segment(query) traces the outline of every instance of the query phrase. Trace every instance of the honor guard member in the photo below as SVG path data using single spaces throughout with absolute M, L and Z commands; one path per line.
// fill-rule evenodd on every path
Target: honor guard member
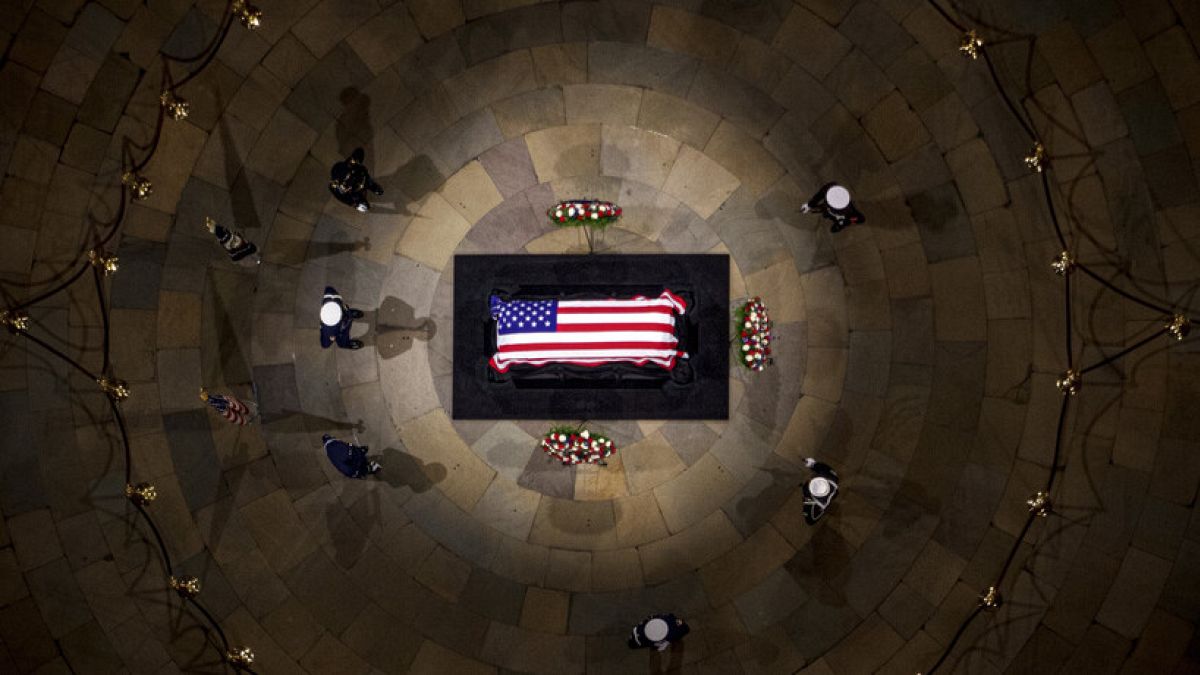
M 368 446 L 357 446 L 334 438 L 325 433 L 322 438 L 326 453 L 330 461 L 338 471 L 350 478 L 363 479 L 380 471 L 382 467 L 379 463 L 367 458 Z
M 865 216 L 853 205 L 849 191 L 844 187 L 835 183 L 827 183 L 800 209 L 804 213 L 817 213 L 834 222 L 829 231 L 836 233 L 843 229 L 849 224 L 865 223 Z
M 658 651 L 665 651 L 671 643 L 681 639 L 690 632 L 690 627 L 681 619 L 672 614 L 661 614 L 647 617 L 644 621 L 633 628 L 631 636 L 628 641 L 629 649 L 637 649 L 652 646 Z
M 831 467 L 812 458 L 805 458 L 804 463 L 815 474 L 803 486 L 804 503 L 803 510 L 806 523 L 812 525 L 816 523 L 830 506 L 838 491 L 838 477 Z
M 355 350 L 360 349 L 363 345 L 362 341 L 351 339 L 350 334 L 353 319 L 362 318 L 363 312 L 348 307 L 334 288 L 326 286 L 320 310 L 321 331 L 320 338 L 322 348 L 327 348 L 335 343 L 340 348 Z
M 343 203 L 356 209 L 361 212 L 369 212 L 370 206 L 365 194 L 368 189 L 378 196 L 384 194 L 381 186 L 373 180 L 363 163 L 365 158 L 364 150 L 360 147 L 355 149 L 345 161 L 338 162 L 332 167 L 329 188 L 334 197 Z
M 255 244 L 245 239 L 240 233 L 225 228 L 217 223 L 211 217 L 206 217 L 204 223 L 207 230 L 214 235 L 221 246 L 227 253 L 232 261 L 238 262 L 252 255 L 256 255 L 256 264 L 261 264 L 261 256 L 257 256 L 258 249 Z

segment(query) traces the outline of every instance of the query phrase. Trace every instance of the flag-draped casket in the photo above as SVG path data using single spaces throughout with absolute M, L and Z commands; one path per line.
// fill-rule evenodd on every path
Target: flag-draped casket
M 496 350 L 488 363 L 497 372 L 507 372 L 512 365 L 542 366 L 554 363 L 595 366 L 613 363 L 629 363 L 640 366 L 651 364 L 668 370 L 674 368 L 677 359 L 687 355 L 680 351 L 676 331 L 677 316 L 684 314 L 687 308 L 685 301 L 668 290 L 655 297 L 612 298 L 599 300 L 505 299 L 494 295 L 489 298 L 490 311 L 496 327 Z

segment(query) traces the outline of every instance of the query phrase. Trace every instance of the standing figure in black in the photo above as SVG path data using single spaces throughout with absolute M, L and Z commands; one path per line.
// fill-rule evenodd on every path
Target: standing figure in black
M 637 649 L 652 646 L 658 651 L 664 651 L 670 647 L 671 643 L 681 639 L 690 632 L 690 627 L 681 619 L 672 614 L 659 614 L 650 616 L 633 628 L 628 643 L 629 649 Z
M 356 309 L 349 308 L 334 288 L 327 286 L 325 289 L 320 310 L 320 321 L 321 325 L 320 340 L 322 348 L 327 348 L 336 343 L 339 348 L 355 350 L 360 349 L 363 345 L 362 341 L 349 338 L 353 319 L 363 318 L 363 312 Z
M 805 204 L 801 208 L 802 213 L 818 213 L 833 222 L 830 231 L 835 233 L 840 231 L 850 224 L 865 223 L 865 216 L 853 205 L 849 191 L 844 187 L 835 183 L 828 183 L 820 188 L 816 194 Z
M 328 458 L 338 471 L 351 478 L 364 479 L 369 475 L 379 472 L 382 468 L 379 463 L 367 458 L 368 446 L 357 446 L 334 438 L 326 433 L 322 439 Z
M 205 217 L 204 224 L 207 230 L 214 235 L 218 242 L 233 262 L 239 262 L 251 256 L 255 256 L 255 264 L 261 264 L 261 257 L 255 244 L 249 241 L 240 233 L 223 227 L 210 217 Z
M 370 210 L 370 204 L 365 194 L 368 189 L 376 195 L 383 195 L 383 188 L 372 179 L 364 164 L 365 156 L 364 150 L 360 147 L 355 149 L 345 161 L 338 162 L 332 167 L 329 188 L 334 197 L 343 203 L 365 213 Z
M 813 477 L 807 480 L 802 487 L 804 498 L 803 510 L 806 523 L 810 525 L 814 524 L 821 518 L 832 503 L 838 491 L 838 476 L 829 465 L 819 462 L 812 458 L 806 458 L 803 463 L 814 473 Z

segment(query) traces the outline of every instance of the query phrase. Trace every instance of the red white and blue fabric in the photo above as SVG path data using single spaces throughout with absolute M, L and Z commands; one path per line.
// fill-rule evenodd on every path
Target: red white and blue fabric
M 506 372 L 514 364 L 541 366 L 553 363 L 565 363 L 586 366 L 597 366 L 611 363 L 654 364 L 672 370 L 678 357 L 687 355 L 678 350 L 678 341 L 675 335 L 676 316 L 686 313 L 686 303 L 667 289 L 652 299 L 642 296 L 626 299 L 582 300 L 505 300 L 493 295 L 489 300 L 491 315 L 497 323 L 497 352 L 489 359 L 489 365 L 498 372 Z
M 249 422 L 249 410 L 247 406 L 237 398 L 230 395 L 216 395 L 210 394 L 208 397 L 208 404 L 222 415 L 226 421 L 234 424 L 245 425 Z

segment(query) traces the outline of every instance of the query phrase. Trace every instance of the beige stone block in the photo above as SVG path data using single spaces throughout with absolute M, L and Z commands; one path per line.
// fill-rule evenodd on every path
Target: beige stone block
M 989 320 L 1027 318 L 1031 316 L 1029 281 L 1027 271 L 1023 270 L 984 274 L 982 278 L 986 302 L 987 316 Z
M 572 592 L 591 592 L 592 555 L 590 551 L 575 551 L 552 548 L 550 552 L 545 584 L 549 587 Z
M 1175 25 L 1145 43 L 1144 47 L 1151 62 L 1158 73 L 1173 108 L 1177 110 L 1200 102 L 1200 61 L 1186 31 L 1180 25 Z
M 446 90 L 461 116 L 522 92 L 533 90 L 538 86 L 534 75 L 532 58 L 528 50 L 519 50 L 497 57 L 474 66 L 446 81 Z
M 570 43 L 539 46 L 531 49 L 535 73 L 539 87 L 547 87 L 558 85 L 579 84 L 587 81 L 587 46 L 583 43 Z
M 528 537 L 541 496 L 539 493 L 520 487 L 514 482 L 502 476 L 497 476 L 488 487 L 473 509 L 472 516 L 480 522 L 490 526 L 509 536 L 523 540 Z
M 844 347 L 848 341 L 848 327 L 845 303 L 846 293 L 840 271 L 835 267 L 826 267 L 800 276 L 807 316 L 809 347 Z
M 636 549 L 630 548 L 625 548 L 608 551 L 593 551 L 592 590 L 598 592 L 640 588 L 644 584 L 642 575 L 641 562 Z
M 136 310 L 112 309 L 110 316 L 111 326 L 110 348 L 112 361 L 117 372 L 121 373 L 121 377 L 130 382 L 148 381 L 154 379 L 156 369 L 155 360 L 157 329 L 157 312 L 150 310 Z
M 311 223 L 306 223 L 279 212 L 271 228 L 263 254 L 265 261 L 269 263 L 291 265 L 300 265 L 305 262 L 308 248 L 315 226 Z
M 797 463 L 812 455 L 822 444 L 836 416 L 837 406 L 832 402 L 809 396 L 804 396 L 799 399 L 780 442 L 774 452 Z
M 425 463 L 424 469 L 427 475 L 447 497 L 465 511 L 470 513 L 495 476 L 495 471 L 482 462 L 463 441 L 451 424 L 444 410 L 437 409 L 400 427 L 400 436 L 411 455 Z
M 847 355 L 846 349 L 838 348 L 810 347 L 808 351 L 808 358 L 802 390 L 803 395 L 816 397 L 831 403 L 840 401 L 845 382 Z
M 727 64 L 732 57 L 738 43 L 739 31 L 723 23 L 678 8 L 656 5 L 651 15 L 647 44 L 653 47 L 691 55 L 698 59 L 718 65 Z
M 1121 407 L 1119 414 L 1119 423 L 1113 449 L 1112 459 L 1114 464 L 1150 473 L 1153 471 L 1155 458 L 1163 420 L 1161 411 L 1125 407 Z
M 853 46 L 850 42 L 827 23 L 799 5 L 793 4 L 783 24 L 776 34 L 773 43 L 775 47 L 817 78 L 822 79 L 832 71 Z
M 546 570 L 548 565 L 549 549 L 544 546 L 531 544 L 505 536 L 501 536 L 492 558 L 488 565 L 489 569 L 501 576 L 526 585 L 540 585 L 544 583 Z
M 921 147 L 929 140 L 929 135 L 920 119 L 910 107 L 904 95 L 897 91 L 893 91 L 873 108 L 863 119 L 863 125 L 868 134 L 872 137 L 883 156 L 890 162 L 894 162 Z
M 630 180 L 623 183 L 618 201 L 624 211 L 617 227 L 652 241 L 657 241 L 663 231 L 672 224 L 672 220 L 680 204 L 675 198 L 647 187 L 643 184 Z
M 636 546 L 668 536 L 668 532 L 657 502 L 652 493 L 645 493 L 612 501 L 616 530 L 617 545 L 624 547 Z
M 200 295 L 170 291 L 160 291 L 159 296 L 157 328 L 157 345 L 161 348 L 199 347 L 201 311 Z
M 287 185 L 296 173 L 300 164 L 318 137 L 317 133 L 299 118 L 282 106 L 276 112 L 251 151 L 246 161 L 246 167 L 281 185 Z
M 542 129 L 565 125 L 566 120 L 562 89 L 550 88 L 526 92 L 497 102 L 491 106 L 497 125 L 505 138 L 511 138 Z
M 661 188 L 668 176 L 679 152 L 680 142 L 665 135 L 628 126 L 616 126 L 604 125 L 601 129 L 601 151 L 600 160 L 601 170 L 604 175 L 631 179 L 655 188 Z
M 969 214 L 976 214 L 1004 206 L 1008 201 L 1007 189 L 991 154 L 991 150 L 982 138 L 976 138 L 946 153 L 946 162 L 954 176 L 965 205 Z
M 623 453 L 626 476 L 631 494 L 644 493 L 684 471 L 686 467 L 670 443 L 658 432 L 628 447 Z
M 890 298 L 909 298 L 929 295 L 931 291 L 928 270 L 928 265 L 922 244 L 916 243 L 881 252 Z
M 677 198 L 703 218 L 711 216 L 739 186 L 741 181 L 711 158 L 684 144 L 662 190 Z
M 616 547 L 616 536 L 612 502 L 579 502 L 543 496 L 538 509 L 530 536 L 531 543 L 573 550 L 610 549 Z
M 664 521 L 671 532 L 677 533 L 702 520 L 735 495 L 740 485 L 731 473 L 711 454 L 706 453 L 694 464 L 673 480 L 657 487 L 653 492 L 663 516 Z
M 427 40 L 439 36 L 464 23 L 465 19 L 461 2 L 447 2 L 443 0 L 409 0 L 406 4 L 422 34 Z
M 646 584 L 653 584 L 675 578 L 687 571 L 699 568 L 741 543 L 742 538 L 723 511 L 715 510 L 697 524 L 673 536 L 639 547 L 638 552 L 641 559 Z
M 588 249 L 584 235 L 580 228 L 572 227 L 568 228 L 558 228 L 527 243 L 524 249 L 530 254 L 564 254 L 569 253 L 573 254 L 586 253 Z
M 745 281 L 748 292 L 762 298 L 771 315 L 772 321 L 779 324 L 803 321 L 806 316 L 805 300 L 800 276 L 792 260 L 788 259 L 749 275 Z
M 570 598 L 568 593 L 561 591 L 530 586 L 526 589 L 526 593 L 521 613 L 519 626 L 523 629 L 556 634 L 565 634 L 566 630 Z
M 639 111 L 637 126 L 649 130 L 661 133 L 697 148 L 704 147 L 721 120 L 719 116 L 684 99 L 647 89 L 643 95 L 641 107 Z
M 153 193 L 141 205 L 167 213 L 174 213 L 177 204 L 191 173 L 192 168 L 203 149 L 207 136 L 204 131 L 183 120 L 164 126 L 157 151 L 147 166 L 140 172 L 152 181 Z
M 412 347 L 393 358 L 378 361 L 379 380 L 387 402 L 393 425 L 402 425 L 415 418 L 420 417 L 441 405 L 433 384 L 433 375 L 430 369 L 430 354 L 428 343 L 414 340 Z M 311 345 L 317 343 L 316 331 L 313 332 Z M 297 345 L 304 346 L 307 340 Z
M 444 675 L 451 672 L 457 675 L 496 675 L 498 671 L 495 666 L 483 663 L 450 650 L 430 640 L 424 640 L 408 670 L 409 675 Z M 437 6 L 444 5 L 460 6 L 456 3 L 447 3 L 442 0 L 422 0 L 422 2 Z
M 576 473 L 574 499 L 588 501 L 609 500 L 627 496 L 629 492 L 626 481 L 626 474 L 623 460 L 625 449 L 621 448 L 616 454 L 609 457 L 606 461 L 607 466 L 593 465 L 580 465 L 575 468 Z
M 963 341 L 986 341 L 986 315 L 983 288 L 978 259 L 974 255 L 933 264 L 929 266 L 934 307 L 935 335 L 938 340 Z
M 839 495 L 839 501 L 837 509 L 833 510 L 828 520 L 830 528 L 837 532 L 855 550 L 859 549 L 878 525 L 882 512 L 865 499 L 862 494 L 851 490 L 846 490 L 845 494 Z
M 553 128 L 530 133 L 525 138 L 539 182 L 548 182 L 562 178 L 576 176 L 591 176 L 600 174 L 600 127 L 596 125 L 584 125 Z
M 635 126 L 640 108 L 643 89 L 635 87 L 607 84 L 576 84 L 563 87 L 567 123 L 571 125 L 595 124 L 622 125 Z
M 704 149 L 704 153 L 733 174 L 758 197 L 772 187 L 784 173 L 783 168 L 758 140 L 754 139 L 728 120 L 724 120 L 718 126 Z
M 22 570 L 29 570 L 43 565 L 63 555 L 62 547 L 58 539 L 54 521 L 49 509 L 39 509 L 11 517 L 7 522 L 7 529 L 15 550 L 16 556 Z
M 502 202 L 503 198 L 480 162 L 476 160 L 469 163 L 445 181 L 440 191 L 441 195 L 469 224 L 474 224 L 489 211 Z
M 309 535 L 307 529 L 300 520 L 285 490 L 279 489 L 240 508 L 241 519 L 258 545 L 259 549 L 273 570 L 281 574 L 290 569 L 317 549 L 317 544 Z
M 750 537 L 722 556 L 701 567 L 700 576 L 711 604 L 718 607 L 730 602 L 740 594 L 752 588 L 785 563 L 795 554 L 795 550 L 773 526 L 766 524 Z
M 439 192 L 430 195 L 425 201 L 418 214 L 408 226 L 396 247 L 396 253 L 439 270 L 443 269 L 460 242 L 470 229 L 471 225 L 456 208 L 449 203 Z
M 358 55 L 371 71 L 377 75 L 393 64 L 401 57 L 421 45 L 423 41 L 416 25 L 405 4 L 398 3 L 364 23 L 346 38 L 346 43 Z
M 419 582 L 450 602 L 456 602 L 467 583 L 471 569 L 470 564 L 439 545 L 421 564 L 414 577 Z
M 1063 21 L 1037 37 L 1037 48 L 1066 93 L 1070 94 L 1092 83 L 1101 79 L 1102 75 L 1079 34 L 1069 22 Z

